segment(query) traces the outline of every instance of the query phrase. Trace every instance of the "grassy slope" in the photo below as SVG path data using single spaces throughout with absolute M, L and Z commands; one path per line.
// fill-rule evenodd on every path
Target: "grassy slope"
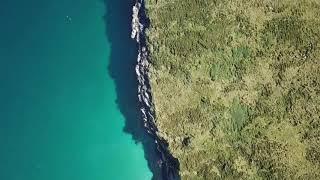
M 170 150 L 180 162 L 182 180 L 216 179 L 320 179 L 320 27 L 320 0 L 285 0 L 281 1 L 259 0 L 147 0 L 148 13 L 151 20 L 151 26 L 147 33 L 152 62 L 151 73 L 151 81 L 160 135 L 169 141 Z

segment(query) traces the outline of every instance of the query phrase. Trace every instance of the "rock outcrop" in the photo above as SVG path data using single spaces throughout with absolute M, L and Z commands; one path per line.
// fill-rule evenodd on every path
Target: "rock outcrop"
M 149 55 L 148 48 L 146 44 L 145 30 L 148 26 L 148 22 L 144 7 L 144 0 L 137 0 L 133 7 L 132 22 L 132 31 L 131 38 L 135 39 L 139 46 L 138 51 L 137 64 L 135 68 L 136 73 L 139 84 L 137 90 L 140 103 L 140 108 L 142 116 L 146 130 L 154 140 L 156 144 L 160 157 L 158 164 L 161 169 L 162 173 L 162 180 L 175 180 L 180 179 L 178 171 L 179 171 L 179 164 L 177 160 L 169 152 L 167 146 L 168 146 L 166 141 L 157 135 L 158 130 L 155 124 L 155 115 L 154 106 L 152 100 L 151 88 L 149 81 Z

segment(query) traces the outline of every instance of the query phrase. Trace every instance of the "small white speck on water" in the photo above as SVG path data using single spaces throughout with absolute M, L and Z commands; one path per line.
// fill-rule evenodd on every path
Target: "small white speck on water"
M 71 17 L 67 15 L 66 17 L 65 17 L 67 22 L 72 22 L 72 18 Z

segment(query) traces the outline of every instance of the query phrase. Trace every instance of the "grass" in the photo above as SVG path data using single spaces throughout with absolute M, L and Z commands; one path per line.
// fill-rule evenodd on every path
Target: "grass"
M 180 161 L 180 174 L 183 180 L 226 179 L 320 179 L 320 49 L 319 45 L 320 39 L 320 2 L 316 0 L 286 0 L 282 1 L 256 0 L 147 0 L 147 7 L 152 26 L 147 31 L 149 49 L 151 54 L 151 84 L 157 118 L 156 122 L 160 130 L 159 135 L 168 140 L 170 152 Z

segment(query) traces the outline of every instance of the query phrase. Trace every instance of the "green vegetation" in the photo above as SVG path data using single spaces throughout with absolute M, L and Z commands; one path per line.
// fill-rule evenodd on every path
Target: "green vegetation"
M 183 180 L 229 179 L 320 179 L 320 27 L 320 0 L 285 0 L 281 1 L 261 0 L 147 0 L 147 7 L 151 25 L 147 33 L 151 57 L 151 82 L 156 112 L 156 122 L 160 130 L 159 135 L 168 140 L 170 152 L 180 161 L 180 173 Z

